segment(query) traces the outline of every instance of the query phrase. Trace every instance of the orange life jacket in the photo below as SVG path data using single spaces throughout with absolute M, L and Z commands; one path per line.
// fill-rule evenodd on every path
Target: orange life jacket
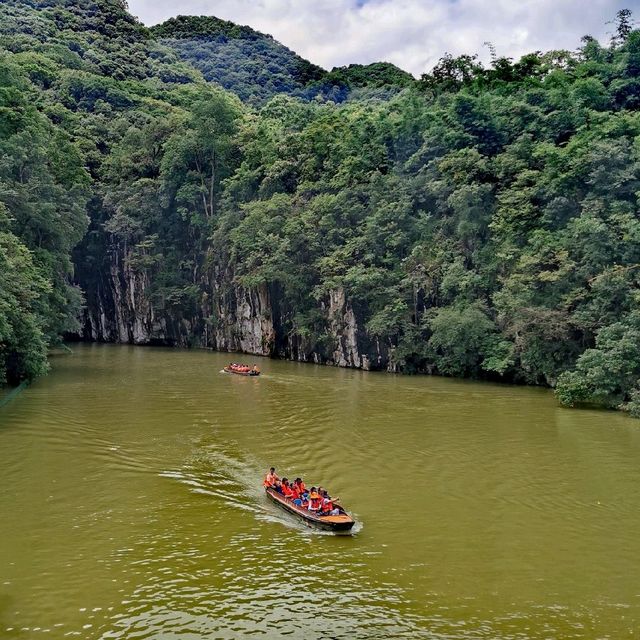
M 322 499 L 318 496 L 319 497 L 311 497 L 310 495 L 309 502 L 309 509 L 312 510 L 316 511 L 320 509 L 322 503 Z
M 328 512 L 332 511 L 334 507 L 333 504 L 332 500 L 329 498 L 324 498 L 322 501 L 322 510 L 326 512 Z
M 294 484 L 295 485 L 291 485 L 291 493 L 292 491 L 291 500 L 295 500 L 300 498 L 301 494 L 297 486 Z
M 292 498 L 293 494 L 291 487 L 283 484 L 282 487 L 282 491 L 283 495 L 287 498 Z
M 274 486 L 277 478 L 278 477 L 274 474 L 268 473 L 264 481 L 264 486 Z

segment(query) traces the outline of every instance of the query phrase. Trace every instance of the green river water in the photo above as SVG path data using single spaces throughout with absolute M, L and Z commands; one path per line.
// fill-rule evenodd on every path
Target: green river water
M 110 346 L 77 346 L 72 355 L 54 357 L 53 372 L 13 399 L 0 412 L 0 639 L 47 638 L 122 639 L 277 638 L 424 638 L 443 639 L 634 638 L 640 636 L 640 423 L 618 413 L 560 409 L 550 391 L 425 377 L 405 377 L 259 359 L 263 374 L 258 380 L 220 373 L 230 355 L 198 351 Z M 266 500 L 259 483 L 272 463 L 280 473 L 328 485 L 359 521 L 354 536 L 313 533 Z

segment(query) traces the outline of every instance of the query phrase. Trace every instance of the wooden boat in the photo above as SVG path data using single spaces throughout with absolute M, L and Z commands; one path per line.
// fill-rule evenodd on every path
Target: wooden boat
M 260 374 L 260 372 L 251 370 L 249 371 L 238 371 L 231 368 L 225 365 L 224 370 L 224 371 L 228 373 L 232 373 L 237 375 L 253 377 L 261 375 Z
M 296 505 L 291 501 L 270 487 L 265 487 L 267 495 L 271 500 L 290 513 L 299 517 L 309 526 L 313 526 L 323 530 L 337 532 L 347 532 L 351 530 L 355 523 L 354 519 L 340 506 L 336 505 L 340 510 L 340 515 L 333 515 L 319 516 L 305 508 Z

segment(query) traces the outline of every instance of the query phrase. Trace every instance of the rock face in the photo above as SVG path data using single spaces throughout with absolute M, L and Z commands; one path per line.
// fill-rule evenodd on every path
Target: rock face
M 326 324 L 326 338 L 320 342 L 296 331 L 291 319 L 295 316 L 295 310 L 287 308 L 277 287 L 260 286 L 254 289 L 246 289 L 235 283 L 232 271 L 215 269 L 203 276 L 198 286 L 198 302 L 192 306 L 181 304 L 179 308 L 154 296 L 151 276 L 147 272 L 133 269 L 126 251 L 112 245 L 106 264 L 99 274 L 78 273 L 78 284 L 84 289 L 87 302 L 82 333 L 77 338 L 86 341 L 188 347 L 205 347 L 223 351 L 237 352 L 369 370 L 378 369 L 395 370 L 391 349 L 382 346 L 367 334 L 356 310 L 342 288 L 331 291 L 327 299 L 318 305 Z

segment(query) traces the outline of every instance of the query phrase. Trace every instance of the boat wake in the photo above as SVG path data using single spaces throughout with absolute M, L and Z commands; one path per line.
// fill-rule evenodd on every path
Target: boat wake
M 335 532 L 318 530 L 307 525 L 294 516 L 288 514 L 269 502 L 262 487 L 262 465 L 258 461 L 248 457 L 241 459 L 232 456 L 214 445 L 198 452 L 179 469 L 161 471 L 159 475 L 187 486 L 192 493 L 210 496 L 228 506 L 250 512 L 258 520 L 265 522 L 276 523 L 309 535 L 336 535 Z M 353 535 L 362 531 L 362 524 L 358 520 L 349 533 Z

